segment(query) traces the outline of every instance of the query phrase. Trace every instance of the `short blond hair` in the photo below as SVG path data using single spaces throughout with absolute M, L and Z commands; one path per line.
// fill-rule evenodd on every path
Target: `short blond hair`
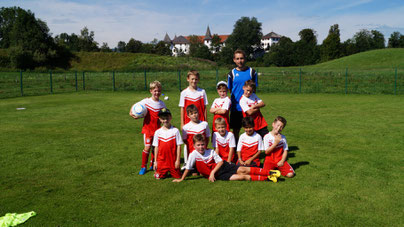
M 150 86 L 150 90 L 154 90 L 156 88 L 160 88 L 158 89 L 162 90 L 162 86 L 160 82 L 156 80 L 152 82 L 151 82 L 149 86 Z
M 194 70 L 190 70 L 187 74 L 187 78 L 189 78 L 190 75 L 194 75 L 199 79 L 200 79 L 200 75 L 198 71 Z
M 221 117 L 218 118 L 214 120 L 216 121 L 214 122 L 216 127 L 218 126 L 216 125 L 223 125 L 227 126 L 225 119 Z

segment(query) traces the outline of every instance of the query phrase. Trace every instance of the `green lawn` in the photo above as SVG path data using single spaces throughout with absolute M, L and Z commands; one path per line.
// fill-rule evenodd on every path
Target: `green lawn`
M 292 179 L 281 179 L 279 183 L 263 182 L 222 182 L 209 183 L 205 178 L 193 177 L 179 184 L 172 183 L 170 179 L 156 181 L 151 171 L 143 176 L 138 176 L 143 142 L 141 132 L 142 121 L 130 118 L 128 112 L 131 104 L 147 96 L 147 92 L 79 92 L 61 94 L 4 99 L 0 99 L 0 216 L 10 212 L 22 213 L 34 210 L 38 215 L 27 221 L 27 225 L 40 226 L 158 226 L 204 225 L 217 226 L 230 225 L 281 226 L 403 226 L 404 192 L 403 161 L 404 133 L 404 100 L 401 96 L 383 95 L 303 94 L 258 94 L 267 105 L 262 112 L 269 123 L 276 115 L 282 115 L 289 121 L 284 131 L 290 148 L 289 162 L 294 166 L 297 176 Z M 166 103 L 173 113 L 175 126 L 179 125 L 178 92 L 171 91 L 165 94 L 171 98 Z M 218 95 L 209 91 L 208 95 L 210 102 Z M 26 110 L 15 110 L 24 106 Z

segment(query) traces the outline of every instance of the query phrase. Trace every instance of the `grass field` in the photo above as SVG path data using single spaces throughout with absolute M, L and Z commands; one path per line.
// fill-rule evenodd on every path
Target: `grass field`
M 165 85 L 165 91 L 178 91 L 187 86 L 186 75 L 188 68 L 195 68 L 199 70 L 201 76 L 200 87 L 213 92 L 218 80 L 226 80 L 229 69 L 223 68 L 215 69 L 210 62 L 184 57 L 173 57 L 144 54 L 120 53 L 81 53 L 77 56 L 82 60 L 74 63 L 70 71 L 59 71 L 5 72 L 0 72 L 0 98 L 5 98 L 21 96 L 41 95 L 53 93 L 62 93 L 86 90 L 105 91 L 144 91 L 148 83 L 154 80 L 159 80 Z M 295 93 L 378 94 L 395 94 L 400 95 L 404 94 L 404 48 L 396 48 L 394 49 L 383 49 L 364 52 L 323 63 L 311 66 L 299 67 L 260 67 L 255 69 L 260 73 L 258 92 Z
M 295 178 L 282 180 L 278 183 L 262 182 L 220 182 L 210 183 L 201 177 L 193 177 L 179 184 L 172 183 L 170 179 L 156 181 L 150 172 L 143 176 L 137 175 L 140 166 L 142 143 L 141 120 L 136 121 L 128 116 L 129 106 L 149 94 L 143 92 L 80 92 L 74 93 L 4 99 L 0 100 L 0 216 L 6 213 L 36 211 L 38 215 L 27 222 L 29 226 L 132 226 L 140 225 L 153 226 L 209 225 L 302 226 L 404 226 L 404 200 L 402 194 L 404 187 L 403 167 L 404 127 L 404 101 L 401 96 L 385 95 L 295 94 L 258 94 L 268 104 L 262 111 L 268 122 L 278 115 L 286 117 L 288 124 L 284 131 L 290 148 L 289 160 L 297 174 Z M 173 113 L 175 126 L 179 126 L 178 92 L 173 91 L 165 93 L 171 98 L 166 103 Z M 217 95 L 209 91 L 208 95 L 210 103 Z M 24 106 L 26 110 L 15 110 Z

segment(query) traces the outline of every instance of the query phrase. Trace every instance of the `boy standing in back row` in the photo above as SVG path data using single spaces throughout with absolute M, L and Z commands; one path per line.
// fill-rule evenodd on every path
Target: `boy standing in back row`
M 180 97 L 179 106 L 181 109 L 181 126 L 180 130 L 182 130 L 183 126 L 191 120 L 187 116 L 186 109 L 189 105 L 193 104 L 197 107 L 199 114 L 199 120 L 203 121 L 207 121 L 207 110 L 206 106 L 208 105 L 208 101 L 207 96 L 205 90 L 198 87 L 198 83 L 200 78 L 198 71 L 192 70 L 187 73 L 187 79 L 189 86 L 181 92 Z

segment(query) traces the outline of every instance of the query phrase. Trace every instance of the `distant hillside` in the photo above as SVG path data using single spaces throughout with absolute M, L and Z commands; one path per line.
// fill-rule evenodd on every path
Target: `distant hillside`
M 396 68 L 394 67 L 404 68 L 404 48 L 391 48 L 387 49 L 382 49 L 363 52 L 349 56 L 343 57 L 338 59 L 315 65 L 311 66 L 307 66 L 304 68 L 323 69 L 339 69 L 349 67 L 347 68 L 362 69 L 379 69 Z
M 76 52 L 77 59 L 71 62 L 72 66 L 70 70 L 87 71 L 108 71 L 115 70 L 120 71 L 141 70 L 145 69 L 166 70 L 189 69 L 212 69 L 216 67 L 216 63 L 202 59 L 196 59 L 188 57 L 176 57 L 155 55 L 151 54 L 135 53 L 113 53 L 91 52 Z

